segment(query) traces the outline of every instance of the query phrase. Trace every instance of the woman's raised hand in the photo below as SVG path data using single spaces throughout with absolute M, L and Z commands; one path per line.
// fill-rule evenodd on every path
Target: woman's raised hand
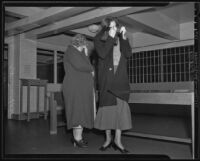
M 117 28 L 116 27 L 112 27 L 111 29 L 110 27 L 109 34 L 113 39 L 115 37 L 117 30 Z
M 126 39 L 126 34 L 125 36 L 126 32 L 126 29 L 123 25 L 120 30 L 120 34 L 121 32 L 123 36 L 123 39 Z
M 88 48 L 85 46 L 83 46 L 84 52 L 85 50 L 85 55 L 88 56 Z
M 93 78 L 95 75 L 94 71 L 93 70 L 92 73 L 91 71 Z

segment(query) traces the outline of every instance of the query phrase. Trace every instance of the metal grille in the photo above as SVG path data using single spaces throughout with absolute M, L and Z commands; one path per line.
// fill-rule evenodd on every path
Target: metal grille
M 148 51 L 144 51 L 133 53 L 133 55 L 129 58 L 128 63 L 128 71 L 129 79 L 130 83 L 143 83 L 164 82 L 173 82 L 188 81 L 192 81 L 191 72 L 191 65 L 193 61 L 192 58 L 193 53 L 194 55 L 194 48 L 193 44 L 188 46 L 184 46 L 172 48 L 154 50 Z

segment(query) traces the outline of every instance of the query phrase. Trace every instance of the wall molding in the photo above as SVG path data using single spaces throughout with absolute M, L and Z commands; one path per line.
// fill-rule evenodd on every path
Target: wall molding
M 194 39 L 185 39 L 187 40 L 174 41 L 163 43 L 151 45 L 138 47 L 132 48 L 132 52 L 134 53 L 135 52 L 145 51 L 154 50 L 168 48 L 178 47 L 183 46 L 190 45 L 194 45 Z

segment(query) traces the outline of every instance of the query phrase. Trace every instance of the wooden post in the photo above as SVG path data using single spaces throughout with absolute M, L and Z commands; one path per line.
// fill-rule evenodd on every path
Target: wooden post
M 191 126 L 192 130 L 191 128 L 192 134 L 192 156 L 194 160 L 195 157 L 195 113 L 194 98 L 194 91 L 191 95 Z
M 47 98 L 47 85 L 45 85 L 44 88 L 44 118 L 46 121 L 47 117 L 47 102 L 46 104 Z
M 30 85 L 28 82 L 27 91 L 27 121 L 30 121 Z
M 38 85 L 37 90 L 37 111 L 38 119 L 40 115 L 39 112 L 39 106 L 40 98 L 39 100 L 40 96 L 39 98 L 40 91 L 39 93 L 40 87 Z
M 54 82 L 56 85 L 57 81 L 57 51 L 54 51 Z
M 20 107 L 19 120 L 23 119 L 22 118 L 22 114 L 23 102 L 23 90 L 22 79 L 20 82 Z
M 52 91 L 50 94 L 50 104 L 49 102 L 50 108 L 50 133 L 51 135 L 56 134 L 57 134 L 57 116 L 56 105 L 55 107 L 56 103 L 54 101 L 54 94 Z

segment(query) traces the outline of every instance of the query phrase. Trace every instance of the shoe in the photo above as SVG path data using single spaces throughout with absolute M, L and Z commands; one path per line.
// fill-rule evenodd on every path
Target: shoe
M 82 140 L 84 143 L 88 145 L 88 141 L 83 138 L 82 139 Z M 75 138 L 74 140 L 72 136 L 71 141 L 72 142 L 74 142 Z
M 73 138 L 72 137 L 71 141 L 75 148 L 77 145 L 77 147 L 82 148 L 87 148 L 88 146 L 86 142 L 82 139 L 78 141 Z
M 112 145 L 114 149 L 115 150 L 119 150 L 122 154 L 126 154 L 130 152 L 124 148 L 125 149 L 122 149 L 115 144 L 117 143 L 113 143 Z
M 104 147 L 105 146 L 101 146 L 99 149 L 99 150 L 104 151 L 111 147 L 113 143 L 112 144 L 112 140 L 108 145 Z
M 84 139 L 82 139 L 85 144 L 88 144 L 88 141 L 83 138 Z

